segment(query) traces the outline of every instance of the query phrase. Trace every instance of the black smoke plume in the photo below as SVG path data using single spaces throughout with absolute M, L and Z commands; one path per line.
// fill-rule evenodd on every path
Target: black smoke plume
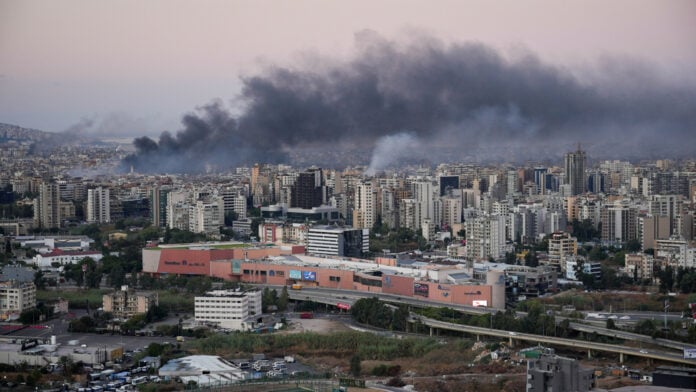
M 420 148 L 411 156 L 435 154 L 439 146 L 462 151 L 462 156 L 481 146 L 504 145 L 500 155 L 507 157 L 510 146 L 524 150 L 534 160 L 536 147 L 553 145 L 567 149 L 579 141 L 601 155 L 603 151 L 616 157 L 693 155 L 696 150 L 696 92 L 695 86 L 678 85 L 662 80 L 642 63 L 629 60 L 621 62 L 621 67 L 602 65 L 592 80 L 582 80 L 566 69 L 548 64 L 529 52 L 511 58 L 481 43 L 445 44 L 430 37 L 422 37 L 406 43 L 390 41 L 372 32 L 357 34 L 357 55 L 351 60 L 339 63 L 319 60 L 298 68 L 271 67 L 259 75 L 242 78 L 243 88 L 237 100 L 244 109 L 235 119 L 218 101 L 183 117 L 183 129 L 174 135 L 164 132 L 158 142 L 146 137 L 135 140 L 137 152 L 124 161 L 140 172 L 156 171 L 187 172 L 204 170 L 206 165 L 227 166 L 243 163 L 284 161 L 289 150 L 302 146 L 335 146 L 339 143 L 371 150 L 379 139 L 404 132 L 419 141 Z

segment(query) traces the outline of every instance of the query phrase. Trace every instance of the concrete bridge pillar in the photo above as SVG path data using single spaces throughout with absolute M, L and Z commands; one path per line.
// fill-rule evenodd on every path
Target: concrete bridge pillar
M 514 347 L 514 341 L 512 337 L 509 337 L 509 347 L 512 347 L 510 348 Z
M 587 352 L 588 356 L 588 359 L 592 359 L 592 354 L 591 349 L 588 349 L 588 354 Z
M 624 362 L 624 353 L 620 353 L 619 357 L 619 361 L 622 365 Z
M 433 327 L 430 327 L 429 331 L 429 335 L 432 337 L 434 335 L 433 331 Z

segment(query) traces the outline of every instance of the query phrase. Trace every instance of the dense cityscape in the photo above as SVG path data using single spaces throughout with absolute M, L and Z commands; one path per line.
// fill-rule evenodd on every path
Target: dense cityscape
M 507 0 L 485 1 L 149 0 L 91 1 L 0 0 L 0 390 L 36 392 L 301 392 L 556 392 L 683 392 L 696 390 L 696 74 L 696 3 L 692 0 Z
M 296 322 L 327 318 L 327 322 L 346 323 L 340 314 L 352 314 L 352 323 L 398 333 L 487 338 L 488 361 L 468 360 L 480 375 L 518 373 L 516 358 L 540 354 L 517 336 L 542 335 L 540 369 L 553 363 L 581 374 L 578 388 L 591 388 L 606 375 L 653 381 L 670 368 L 643 373 L 657 364 L 689 364 L 696 333 L 690 308 L 696 285 L 695 205 L 696 199 L 696 160 L 596 160 L 578 143 L 554 161 L 513 164 L 440 163 L 394 164 L 382 170 L 371 169 L 370 162 L 340 168 L 258 163 L 247 166 L 211 169 L 202 173 L 140 173 L 123 166 L 133 149 L 121 142 L 75 139 L 38 150 L 50 134 L 9 125 L 2 125 L 1 227 L 4 238 L 2 311 L 13 343 L 21 337 L 51 345 L 59 332 L 25 327 L 85 311 L 87 315 L 68 322 L 70 332 L 158 336 L 176 340 L 180 347 L 188 335 L 200 341 L 235 331 L 281 333 Z M 28 367 L 56 363 L 52 374 L 67 375 L 67 359 L 93 367 L 90 377 L 107 362 L 115 367 L 133 355 L 121 341 L 114 345 L 86 346 L 67 355 L 37 349 L 33 354 L 6 348 L 9 367 L 21 360 Z M 577 366 L 578 350 L 568 360 L 548 354 L 576 340 L 613 345 L 619 351 L 581 350 L 579 357 L 596 358 L 593 372 Z M 239 369 L 205 380 L 207 384 L 238 382 L 248 377 Z M 287 365 L 260 364 L 270 380 L 289 376 Z M 394 386 L 407 380 L 391 368 L 402 363 L 396 358 L 382 365 Z M 165 380 L 166 368 L 129 378 Z M 148 353 L 169 350 L 159 341 L 145 348 Z M 361 378 L 353 359 L 344 376 Z M 188 314 L 168 325 L 151 326 L 174 315 Z M 505 376 L 512 391 L 520 378 Z M 204 383 L 178 374 L 179 381 Z M 561 339 L 560 346 L 547 341 L 552 336 Z M 426 378 L 419 388 L 433 388 Z M 433 374 L 433 369 L 408 372 Z M 192 359 L 189 367 L 204 366 Z M 459 388 L 456 380 L 448 388 Z

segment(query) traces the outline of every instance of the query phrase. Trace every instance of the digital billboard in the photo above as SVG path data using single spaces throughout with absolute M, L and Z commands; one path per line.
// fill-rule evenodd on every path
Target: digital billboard
M 695 359 L 696 357 L 696 349 L 686 349 L 685 347 L 684 352 L 684 358 L 687 359 Z
M 292 279 L 298 279 L 296 280 L 302 279 L 302 275 L 301 271 L 297 270 L 290 270 L 289 273 L 289 278 Z
M 487 307 L 488 305 L 488 304 L 487 300 L 476 300 L 472 301 L 472 306 L 477 307 Z
M 302 279 L 306 281 L 316 281 L 316 272 L 312 271 L 302 271 Z
M 414 295 L 417 295 L 425 297 L 429 297 L 429 285 L 427 284 L 418 283 L 414 283 Z

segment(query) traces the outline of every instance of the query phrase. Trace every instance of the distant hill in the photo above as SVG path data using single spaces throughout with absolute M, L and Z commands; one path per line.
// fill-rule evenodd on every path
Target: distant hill
M 54 134 L 51 133 L 33 129 L 25 128 L 15 125 L 0 123 L 0 144 L 10 142 L 27 143 L 45 140 L 51 138 Z

